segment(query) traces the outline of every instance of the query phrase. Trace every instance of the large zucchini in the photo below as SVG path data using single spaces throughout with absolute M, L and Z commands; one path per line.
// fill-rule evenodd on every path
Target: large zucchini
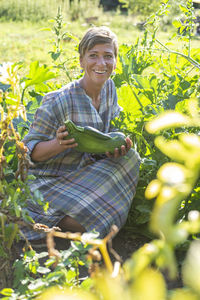
M 83 127 L 75 125 L 71 120 L 67 120 L 65 123 L 66 129 L 69 133 L 66 139 L 69 139 L 74 138 L 76 143 L 79 145 L 75 148 L 77 151 L 98 154 L 103 154 L 107 152 L 113 153 L 115 148 L 119 148 L 120 149 L 122 145 L 126 145 L 125 136 L 123 133 L 119 132 L 102 133 L 102 132 L 94 128 L 89 126 Z

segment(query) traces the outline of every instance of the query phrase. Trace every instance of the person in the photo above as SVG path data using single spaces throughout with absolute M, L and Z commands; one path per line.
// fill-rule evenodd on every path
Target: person
M 30 168 L 29 173 L 35 175 L 36 179 L 31 182 L 30 187 L 31 191 L 39 190 L 43 197 L 49 204 L 49 208 L 46 213 L 39 207 L 28 201 L 28 212 L 36 223 L 41 223 L 50 227 L 57 226 L 63 231 L 80 232 L 89 232 L 94 230 L 99 233 L 99 237 L 103 238 L 110 230 L 113 223 L 120 229 L 125 223 L 136 189 L 139 174 L 140 156 L 132 147 L 132 141 L 126 136 L 126 146 L 116 149 L 113 154 L 107 152 L 101 156 L 88 153 L 83 153 L 76 151 L 77 142 L 73 139 L 64 139 L 68 136 L 64 123 L 68 119 L 72 120 L 77 126 L 91 126 L 105 133 L 116 130 L 111 124 L 112 120 L 118 117 L 122 108 L 118 105 L 115 85 L 110 77 L 116 66 L 118 47 L 116 35 L 108 28 L 104 26 L 90 28 L 85 34 L 79 44 L 80 65 L 84 72 L 83 76 L 79 79 L 69 83 L 60 89 L 46 94 L 43 98 L 42 104 L 36 111 L 33 122 L 28 133 L 23 140 L 34 166 Z M 44 237 L 44 233 L 39 233 L 27 228 L 22 229 L 28 240 L 39 240 Z

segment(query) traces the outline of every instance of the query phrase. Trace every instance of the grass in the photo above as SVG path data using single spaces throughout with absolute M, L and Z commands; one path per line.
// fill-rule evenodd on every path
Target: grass
M 0 25 L 1 30 L 0 41 L 0 62 L 9 61 L 14 62 L 23 61 L 27 66 L 33 61 L 38 60 L 42 63 L 50 65 L 52 61 L 48 52 L 53 49 L 53 41 L 54 37 L 52 33 L 53 32 L 41 30 L 42 28 L 53 27 L 52 23 L 45 21 L 35 22 L 33 23 L 28 21 L 18 22 L 9 21 L 11 22 L 1 22 Z M 125 43 L 134 44 L 138 37 L 143 37 L 143 32 L 138 29 L 136 25 L 139 19 L 137 16 L 125 15 L 121 15 L 117 12 L 104 12 L 97 10 L 93 16 L 97 16 L 96 20 L 92 22 L 94 26 L 107 25 L 118 35 L 119 44 Z M 65 18 L 66 25 L 64 29 L 80 39 L 83 34 L 91 25 L 85 17 L 84 15 L 75 21 L 71 21 Z M 169 42 L 173 30 L 168 26 L 166 31 L 159 31 L 158 38 L 164 43 Z M 68 41 L 63 45 L 67 57 L 71 56 L 75 46 L 73 41 Z M 192 39 L 192 48 L 199 48 L 199 36 Z M 172 45 L 168 46 L 180 50 L 183 44 L 175 40 Z

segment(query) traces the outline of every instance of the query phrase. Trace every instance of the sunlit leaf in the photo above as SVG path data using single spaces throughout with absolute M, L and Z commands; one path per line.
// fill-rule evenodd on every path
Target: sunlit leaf
M 168 141 L 161 136 L 160 136 L 155 139 L 155 145 L 166 155 L 172 159 L 177 161 L 180 162 L 184 162 L 187 158 L 190 153 L 187 150 L 181 142 L 177 140 L 172 140 Z
M 182 134 L 180 137 L 181 142 L 191 151 L 197 150 L 195 151 L 200 151 L 200 137 L 198 135 L 194 134 Z
M 101 296 L 100 295 L 100 299 L 104 299 L 111 300 L 115 299 L 116 300 L 120 300 L 123 298 L 129 300 L 131 300 L 128 289 L 124 289 L 122 280 L 121 282 L 120 279 L 121 278 L 111 278 L 111 277 L 108 273 L 104 272 L 102 274 L 100 273 L 95 279 L 95 283 L 94 281 L 95 288 Z
M 39 290 L 47 285 L 48 284 L 41 279 L 39 278 L 37 279 L 28 285 L 28 287 L 31 291 L 35 290 L 33 291 Z
M 152 199 L 156 197 L 159 193 L 161 188 L 161 182 L 159 180 L 155 179 L 156 180 L 152 180 L 147 187 L 145 191 L 145 197 L 148 199 Z
M 167 183 L 169 185 L 175 185 L 185 183 L 187 179 L 191 178 L 193 174 L 187 168 L 182 165 L 175 163 L 165 163 L 158 171 L 157 176 L 163 183 Z
M 139 277 L 142 272 L 150 265 L 152 261 L 154 261 L 157 256 L 159 252 L 159 248 L 163 246 L 163 242 L 161 241 L 153 241 L 153 242 L 145 244 L 136 251 L 132 255 L 131 259 L 127 260 L 123 266 L 123 268 L 125 271 L 126 276 L 127 280 L 134 280 Z
M 182 270 L 183 280 L 184 284 L 189 287 L 193 290 L 198 293 L 198 294 L 200 298 L 200 278 L 199 274 L 200 266 L 200 254 L 199 256 L 200 250 L 200 241 L 193 241 L 187 253 L 186 259 L 185 259 Z
M 46 268 L 44 267 L 40 266 L 37 268 L 37 272 L 42 274 L 46 274 L 50 272 L 52 271 L 48 268 Z
M 142 272 L 134 282 L 131 288 L 131 291 L 132 299 L 139 300 L 147 299 L 150 300 L 165 300 L 166 298 L 166 288 L 165 281 L 162 275 L 159 271 L 152 269 L 148 268 Z
M 14 294 L 14 290 L 10 288 L 4 288 L 4 289 L 0 291 L 1 294 L 5 296 L 10 296 Z
M 194 293 L 190 290 L 184 289 L 175 289 L 177 290 L 173 290 L 169 299 L 170 300 L 199 300 L 199 299 L 198 295 Z
M 20 115 L 24 121 L 27 121 L 26 109 L 24 105 L 19 105 L 18 110 L 18 115 Z
M 43 82 L 56 77 L 56 74 L 50 70 L 50 68 L 44 65 L 40 66 L 38 61 L 36 61 L 32 63 L 31 62 L 29 74 L 27 75 L 27 79 L 25 79 L 25 88 L 26 88 L 32 85 L 42 84 Z
M 191 124 L 190 118 L 185 115 L 182 114 L 174 111 L 169 111 L 162 114 L 153 120 L 148 123 L 147 122 L 146 129 L 149 133 L 157 133 L 161 131 L 162 130 L 166 129 L 179 127 L 188 126 Z
M 192 98 L 188 100 L 188 111 L 192 117 L 199 117 L 200 111 L 199 103 L 198 102 L 196 98 L 194 99 Z
M 82 290 L 73 288 L 73 290 L 68 289 L 64 288 L 62 290 L 58 288 L 54 287 L 46 290 L 39 298 L 41 300 L 65 300 L 69 299 L 70 300 L 98 300 L 99 298 L 92 294 Z
M 177 28 L 181 27 L 182 25 L 181 21 L 179 20 L 175 20 L 172 22 L 173 26 L 175 26 Z

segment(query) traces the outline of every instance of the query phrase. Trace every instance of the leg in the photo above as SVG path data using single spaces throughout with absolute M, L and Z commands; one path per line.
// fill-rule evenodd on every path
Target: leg
M 74 219 L 71 217 L 67 215 L 68 216 L 66 216 L 56 225 L 62 229 L 62 231 L 78 232 L 82 233 L 86 231 L 85 228 Z

